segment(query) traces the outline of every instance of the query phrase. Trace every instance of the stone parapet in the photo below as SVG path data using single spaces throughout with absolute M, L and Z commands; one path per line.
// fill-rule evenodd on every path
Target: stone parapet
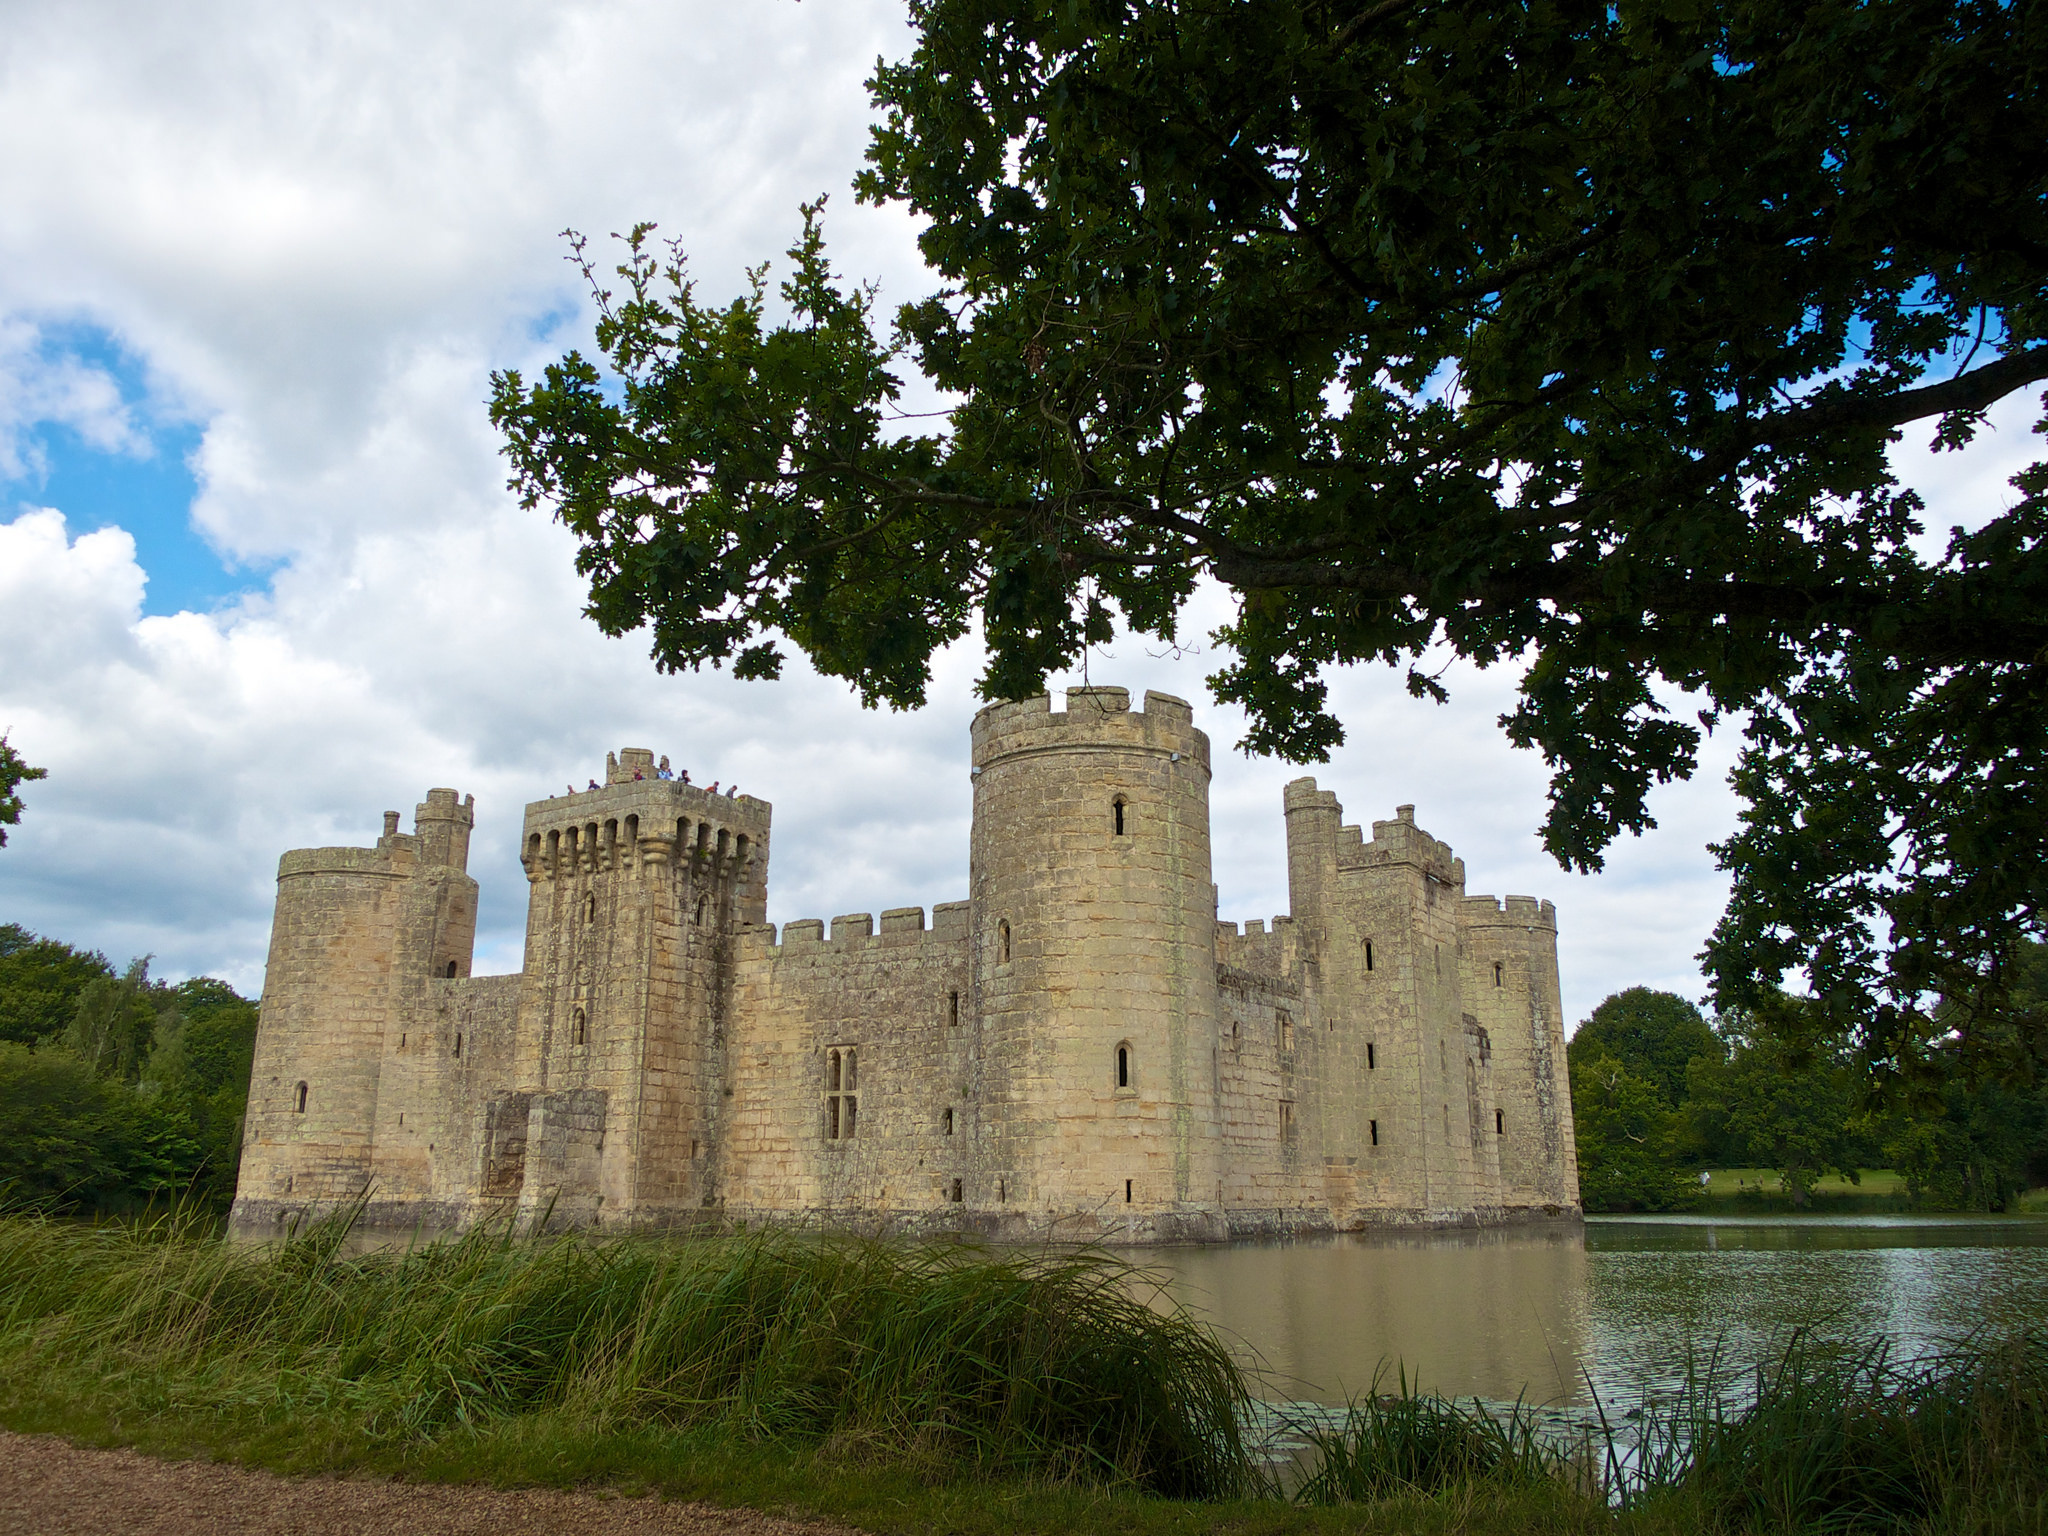
M 1092 687 L 1066 689 L 1066 710 L 1054 713 L 1047 695 L 984 707 L 975 717 L 970 734 L 973 766 L 978 773 L 1003 759 L 1026 754 L 1107 747 L 1150 752 L 1191 760 L 1207 773 L 1211 761 L 1208 736 L 1193 725 L 1192 707 L 1184 699 L 1147 691 L 1142 711 L 1131 711 L 1128 691 L 1120 688 Z
M 1510 895 L 1503 902 L 1489 895 L 1462 897 L 1458 907 L 1459 921 L 1466 927 L 1544 928 L 1555 932 L 1557 925 L 1556 910 L 1551 902 L 1530 897 Z

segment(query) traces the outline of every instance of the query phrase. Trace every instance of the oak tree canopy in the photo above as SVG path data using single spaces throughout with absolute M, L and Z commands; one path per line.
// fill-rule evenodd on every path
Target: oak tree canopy
M 2004 0 L 1518 0 L 914 0 L 915 51 L 871 80 L 879 117 L 857 195 L 915 209 L 939 290 L 882 323 L 869 290 L 832 272 L 814 204 L 772 302 L 765 270 L 732 302 L 700 302 L 679 251 L 636 229 L 613 280 L 575 243 L 598 301 L 600 363 L 572 352 L 534 382 L 498 374 L 491 403 L 521 495 L 575 531 L 593 619 L 613 635 L 650 625 L 656 662 L 772 677 L 788 644 L 872 703 L 920 704 L 934 650 L 982 625 L 988 697 L 1024 696 L 1121 622 L 1167 640 L 1200 579 L 1235 595 L 1213 692 L 1248 711 L 1248 750 L 1316 761 L 1343 739 L 1322 679 L 1344 663 L 1402 664 L 1425 695 L 1442 650 L 1522 669 L 1521 701 L 1503 727 L 1553 767 L 1546 845 L 1565 866 L 1594 869 L 1617 834 L 1649 827 L 1648 791 L 1692 772 L 1703 728 L 1743 730 L 1741 827 L 1718 851 L 1735 891 L 1706 957 L 1721 1004 L 1763 1009 L 1796 972 L 1882 1066 L 1903 1067 L 2000 997 L 2015 945 L 2043 927 L 2048 468 L 2038 462 L 1962 530 L 1932 529 L 1887 462 L 1893 444 L 1968 444 L 1995 402 L 2047 379 L 2048 8 Z M 900 381 L 914 368 L 956 402 L 939 423 L 898 419 Z

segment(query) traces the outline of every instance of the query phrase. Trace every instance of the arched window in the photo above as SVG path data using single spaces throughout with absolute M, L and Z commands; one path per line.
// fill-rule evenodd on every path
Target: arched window
M 1007 919 L 999 920 L 997 936 L 998 965 L 1009 965 L 1011 958 L 1011 928 Z
M 459 967 L 457 961 L 451 959 L 447 963 L 445 972 L 446 978 L 453 979 L 458 976 Z
M 942 1110 L 941 1125 L 943 1135 L 950 1136 L 954 1134 L 954 1111 L 950 1106 Z
M 697 926 L 703 925 L 708 909 L 708 896 L 700 896 L 696 906 L 694 920 Z
M 1127 833 L 1127 801 L 1121 794 L 1113 800 L 1112 809 L 1112 827 L 1113 835 L 1121 836 Z
M 594 892 L 587 897 L 586 906 L 586 923 L 594 922 L 597 911 L 597 904 Z
M 1128 1043 L 1120 1043 L 1115 1051 L 1116 1088 L 1121 1089 L 1128 1089 L 1132 1087 L 1132 1070 L 1131 1049 Z
M 308 1090 L 307 1082 L 301 1081 L 296 1084 L 294 1099 L 294 1112 L 302 1114 L 306 1111 Z
M 1493 967 L 1495 988 L 1500 988 L 1504 987 L 1504 963 L 1496 961 Z
M 1495 1113 L 1496 1129 L 1496 1135 L 1504 1135 L 1504 1110 L 1497 1108 Z
M 572 1020 L 572 1043 L 578 1047 L 587 1044 L 587 1015 L 580 1006 L 573 1011 Z

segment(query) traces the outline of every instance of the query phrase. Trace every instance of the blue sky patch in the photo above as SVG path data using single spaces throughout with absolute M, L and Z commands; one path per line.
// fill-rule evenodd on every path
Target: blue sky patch
M 143 362 L 100 327 L 73 325 L 43 329 L 40 361 L 49 366 L 67 361 L 100 371 L 113 381 L 147 447 L 109 450 L 87 440 L 72 424 L 53 420 L 23 422 L 18 441 L 26 472 L 0 484 L 0 504 L 10 519 L 25 505 L 51 506 L 64 513 L 72 537 L 117 525 L 131 533 L 147 578 L 144 613 L 167 614 L 185 610 L 208 611 L 263 583 L 260 572 L 230 567 L 192 525 L 191 510 L 199 488 L 191 465 L 203 432 L 200 424 L 172 413 L 150 395 Z

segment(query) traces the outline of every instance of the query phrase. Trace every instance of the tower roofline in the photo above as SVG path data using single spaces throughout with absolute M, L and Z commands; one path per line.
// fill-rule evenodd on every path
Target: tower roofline
M 1053 711 L 1049 694 L 985 706 L 974 718 L 970 731 L 974 766 L 977 770 L 1007 757 L 1030 752 L 1092 748 L 1150 751 L 1191 760 L 1208 772 L 1211 748 L 1207 735 L 1193 725 L 1193 707 L 1184 699 L 1153 691 L 1145 692 L 1142 710 L 1131 710 L 1129 691 L 1119 687 L 1089 686 L 1067 688 L 1064 711 Z

